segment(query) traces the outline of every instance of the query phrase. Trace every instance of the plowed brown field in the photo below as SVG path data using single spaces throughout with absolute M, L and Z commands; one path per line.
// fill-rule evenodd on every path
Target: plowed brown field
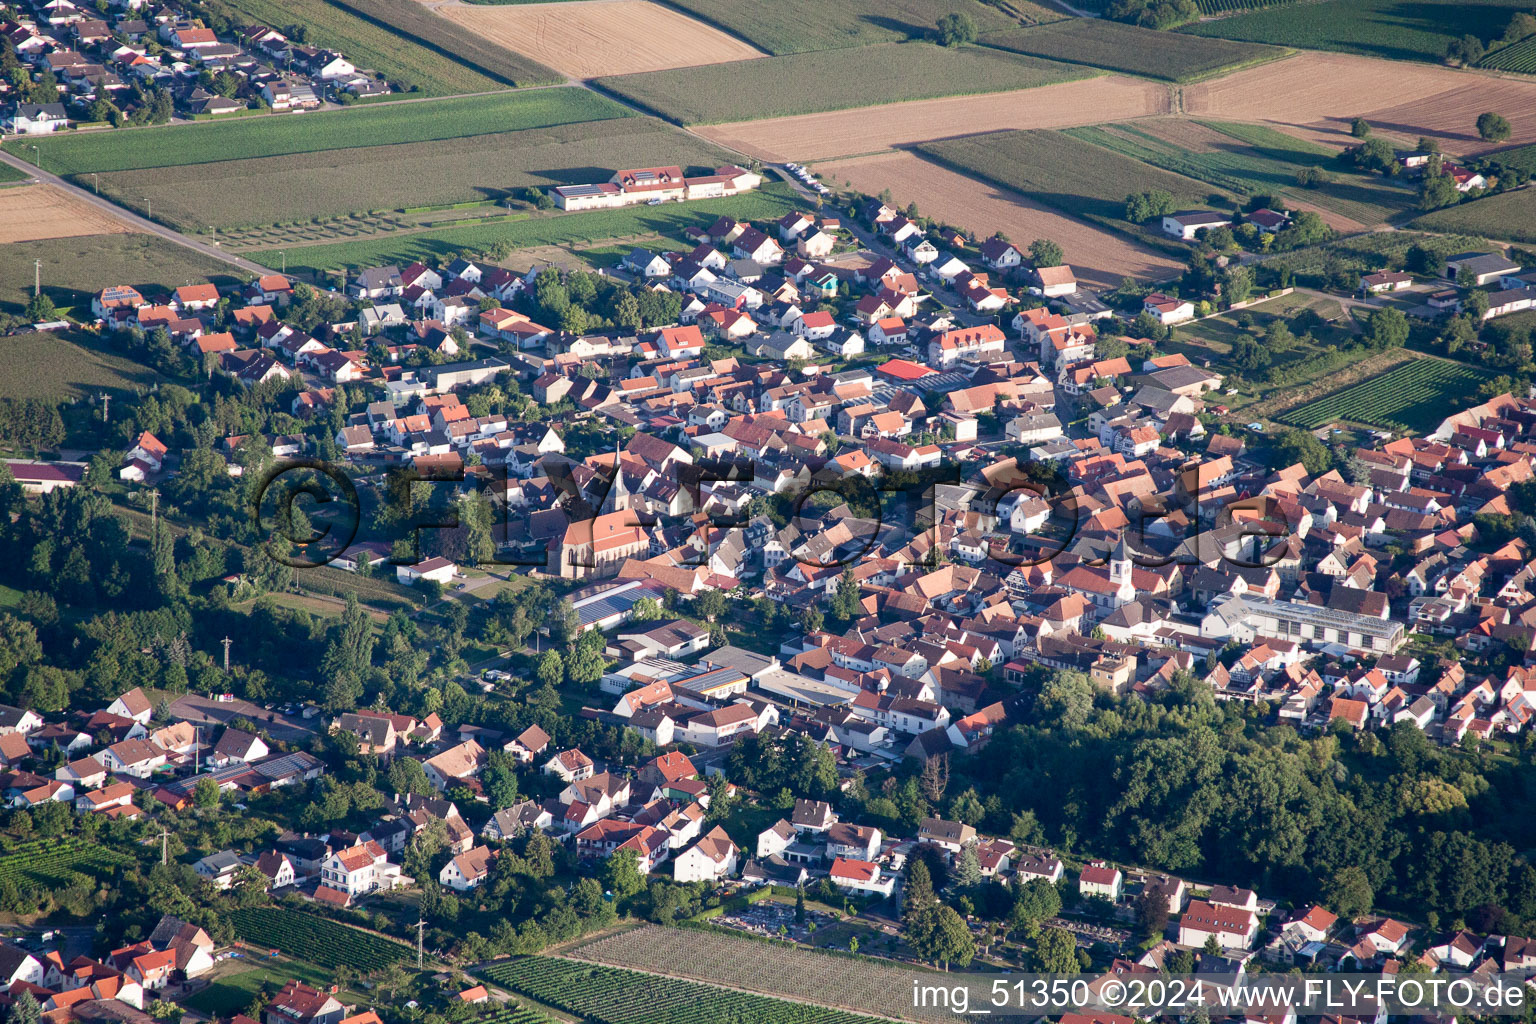
M 872 195 L 889 188 L 897 205 L 916 202 L 921 213 L 986 236 L 1000 230 L 1022 246 L 1038 238 L 1048 238 L 1060 244 L 1079 281 L 1096 286 L 1116 287 L 1124 276 L 1160 280 L 1177 275 L 1182 266 L 1172 258 L 1045 207 L 1023 197 L 930 162 L 913 153 L 902 151 L 815 164 L 815 169 L 830 181 L 848 180 L 855 188 Z
M 1355 142 L 1348 131 L 1355 116 L 1367 118 L 1375 129 L 1411 142 L 1421 134 L 1439 138 L 1445 151 L 1466 156 L 1491 148 L 1476 135 L 1475 120 L 1480 113 L 1493 109 L 1511 116 L 1514 143 L 1536 141 L 1536 119 L 1514 117 L 1515 112 L 1536 109 L 1536 83 L 1446 68 L 1334 53 L 1309 52 L 1182 89 L 1183 111 L 1193 116 L 1269 122 L 1303 137 L 1338 147 Z
M 436 8 L 438 13 L 521 55 L 527 56 L 576 78 L 626 74 L 751 59 L 766 55 L 752 45 L 674 10 L 646 0 L 567 0 L 553 3 L 495 6 L 448 3 Z
M 130 232 L 134 229 L 124 222 L 52 185 L 36 184 L 0 189 L 0 244 L 79 236 Z
M 821 160 L 874 153 L 919 142 L 999 130 L 1053 128 L 1109 122 L 1169 112 L 1169 91 L 1166 85 L 1114 75 L 1010 92 L 898 103 L 860 109 L 723 124 L 695 129 L 698 134 L 766 161 Z

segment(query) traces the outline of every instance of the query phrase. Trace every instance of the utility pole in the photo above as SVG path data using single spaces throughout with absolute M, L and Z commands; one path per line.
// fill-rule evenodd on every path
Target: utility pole
M 40 294 L 40 276 L 41 260 L 37 258 L 34 262 L 35 269 L 34 282 L 34 298 Z
M 419 919 L 416 926 L 418 930 L 417 952 L 418 970 L 423 969 L 424 963 L 424 949 L 423 940 L 425 923 L 423 919 Z
M 169 833 L 163 827 L 158 837 L 162 839 L 162 865 L 168 865 L 168 839 Z
M 281 264 L 281 273 L 286 275 L 286 250 L 280 250 Z
M 156 488 L 151 490 L 152 506 L 152 541 L 158 537 L 158 489 Z
M 104 391 L 97 394 L 103 405 L 103 424 L 107 423 L 109 419 L 109 412 L 110 394 Z
M 222 641 L 224 652 L 223 666 L 226 677 L 228 676 L 230 670 L 229 661 L 229 654 L 232 641 L 230 637 L 226 636 Z
M 99 196 L 99 174 L 93 171 L 93 182 L 95 193 Z

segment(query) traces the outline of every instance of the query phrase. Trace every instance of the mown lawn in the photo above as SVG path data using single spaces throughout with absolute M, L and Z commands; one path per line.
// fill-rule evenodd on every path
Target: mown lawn
M 89 317 L 90 296 L 111 284 L 132 284 L 148 297 L 166 295 L 170 289 L 192 282 L 211 280 L 223 286 L 235 284 L 240 278 L 235 268 L 199 253 L 147 234 L 123 233 L 51 239 L 0 245 L 0 312 L 21 314 L 30 296 L 34 275 L 34 260 L 42 260 L 41 277 L 43 290 L 59 307 L 79 307 L 81 316 Z

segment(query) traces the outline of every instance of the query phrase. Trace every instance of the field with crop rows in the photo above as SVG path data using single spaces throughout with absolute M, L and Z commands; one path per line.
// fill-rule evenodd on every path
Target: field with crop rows
M 532 1008 L 514 1003 L 493 1003 L 486 1012 L 471 1019 L 474 1024 L 554 1024 L 554 1018 Z
M 1042 203 L 1111 228 L 1138 234 L 1162 247 L 1167 243 L 1159 233 L 1140 230 L 1123 219 L 1127 195 L 1157 188 L 1171 193 L 1177 208 L 1205 205 L 1212 188 L 1204 183 L 1156 168 L 1057 131 L 1012 131 L 921 144 L 917 149 L 952 167 L 1023 194 Z
M 229 916 L 237 936 L 254 947 L 274 949 L 324 968 L 348 966 L 361 971 L 377 970 L 398 962 L 414 953 L 406 943 L 393 941 L 333 921 L 300 912 L 276 908 L 245 908 L 232 911 Z
M 155 219 L 187 230 L 268 225 L 378 211 L 482 201 L 499 202 L 524 187 L 607 180 L 616 167 L 675 164 L 702 169 L 718 167 L 730 154 L 652 117 L 633 117 L 436 141 L 123 172 L 99 177 L 101 193 L 142 214 L 152 203 Z M 369 225 L 357 224 L 350 235 L 373 233 Z
M 325 0 L 228 0 L 227 6 L 238 24 L 249 23 L 283 26 L 299 23 L 308 29 L 308 44 L 340 50 L 357 67 L 377 72 L 403 91 L 434 95 L 486 92 L 506 88 L 505 83 L 382 25 L 360 17 L 345 8 Z
M 947 1008 L 913 1009 L 910 991 L 911 979 L 919 973 L 907 967 L 857 960 L 785 945 L 772 945 L 716 932 L 648 926 L 610 936 L 572 950 L 569 956 L 604 964 L 686 976 L 693 980 L 827 1004 L 874 1014 L 944 1024 L 954 1020 Z
M 1029 28 L 1019 28 L 985 35 L 978 40 L 985 45 L 1013 52 L 1083 64 L 1171 81 L 1188 81 L 1283 56 L 1286 51 L 1276 47 L 1227 40 L 1185 36 L 1105 20 L 1073 19 Z
M 482 973 L 499 985 L 599 1024 L 818 1024 L 875 1024 L 874 1018 L 745 993 L 734 992 L 691 982 L 541 956 L 529 956 L 492 966 Z
M 1237 13 L 1251 10 L 1297 2 L 1299 0 L 1197 0 L 1197 7 L 1202 15 L 1213 16 Z
M 1314 429 L 1336 421 L 1345 421 L 1418 434 L 1432 431 L 1446 416 L 1476 403 L 1477 388 L 1493 375 L 1487 371 L 1447 360 L 1424 358 L 1403 364 L 1386 373 L 1287 411 L 1280 417 L 1283 421 L 1308 429 Z
M 51 886 L 67 885 L 71 873 L 82 873 L 100 880 L 108 878 L 119 868 L 129 863 L 129 858 L 122 854 L 76 837 L 71 836 L 57 839 L 35 839 L 20 844 L 0 854 L 0 882 L 28 883 Z
M 980 33 L 1007 27 L 1018 22 L 994 6 L 974 0 L 839 0 L 833 4 L 820 0 L 673 0 L 673 5 L 740 36 L 769 53 L 780 54 L 928 38 L 940 16 L 955 11 L 970 14 Z
M 1440 62 L 1450 42 L 1470 33 L 1484 40 L 1499 37 L 1514 12 L 1529 8 L 1528 0 L 1481 0 L 1475 3 L 1458 0 L 1418 0 L 1412 4 L 1396 0 L 1332 0 L 1320 3 L 1294 3 L 1191 24 L 1178 31 L 1186 34 L 1360 54 L 1395 59 Z
M 580 88 L 554 88 L 398 104 L 377 104 L 303 115 L 277 115 L 201 124 L 154 127 L 125 132 L 70 133 L 27 142 L 13 141 L 3 147 L 17 156 L 32 160 L 31 145 L 38 145 L 42 168 L 60 175 L 110 172 L 433 141 L 626 117 L 627 109 Z
M 682 124 L 706 124 L 805 114 L 911 100 L 1025 89 L 1088 76 L 1090 71 L 1059 63 L 978 47 L 944 48 L 925 41 L 845 50 L 808 52 L 726 64 L 716 64 L 596 79 L 596 84 Z
M 313 274 L 383 263 L 441 259 L 445 254 L 476 250 L 503 241 L 518 249 L 549 245 L 585 245 L 602 241 L 660 237 L 670 245 L 684 246 L 683 230 L 690 226 L 706 226 L 721 214 L 752 221 L 774 220 L 805 206 L 787 186 L 770 186 L 745 195 L 690 202 L 533 217 L 523 220 L 382 237 L 286 250 L 288 272 Z M 276 249 L 265 249 L 241 254 L 275 269 L 281 264 Z
M 1493 195 L 1434 211 L 1413 221 L 1411 226 L 1422 230 L 1452 232 L 1527 243 L 1536 243 L 1536 191 L 1527 189 Z
M 1531 37 L 1498 50 L 1484 58 L 1480 66 L 1524 73 L 1536 73 L 1536 37 Z
M 494 44 L 479 34 L 437 14 L 415 0 L 330 0 L 335 4 L 381 28 L 396 32 L 427 47 L 514 86 L 565 82 L 565 75 L 537 61 Z
M 1066 134 L 1185 176 L 1207 182 L 1244 196 L 1282 194 L 1335 212 L 1358 225 L 1376 224 L 1402 211 L 1415 200 L 1411 190 L 1383 178 L 1343 173 L 1333 168 L 1330 150 L 1261 125 L 1159 121 L 1067 129 Z M 1326 166 L 1329 183 L 1311 189 L 1298 187 L 1296 176 L 1300 168 Z

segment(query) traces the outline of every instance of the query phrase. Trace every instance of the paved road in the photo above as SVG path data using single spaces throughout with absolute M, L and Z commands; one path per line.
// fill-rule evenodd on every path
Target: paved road
M 0 160 L 29 174 L 35 181 L 53 185 L 131 225 L 138 231 L 158 236 L 173 243 L 192 249 L 251 274 L 262 275 L 272 273 L 271 269 L 228 253 L 217 246 L 198 240 L 140 216 L 97 195 L 89 189 L 79 187 L 59 176 L 38 168 L 27 162 L 4 151 L 0 151 Z

